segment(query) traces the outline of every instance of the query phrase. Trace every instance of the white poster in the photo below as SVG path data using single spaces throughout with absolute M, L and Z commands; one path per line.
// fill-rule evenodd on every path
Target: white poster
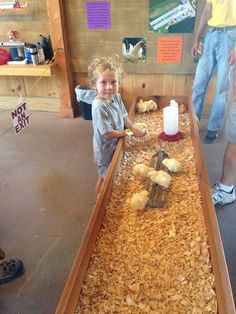
M 11 115 L 13 122 L 14 129 L 16 134 L 18 134 L 29 125 L 30 122 L 28 110 L 26 102 L 25 102 L 18 104 L 11 113 Z

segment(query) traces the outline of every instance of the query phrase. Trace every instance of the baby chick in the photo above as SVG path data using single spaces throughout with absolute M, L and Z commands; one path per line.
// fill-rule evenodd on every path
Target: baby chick
M 144 209 L 148 201 L 149 193 L 148 191 L 144 190 L 139 193 L 135 193 L 131 198 L 130 203 L 131 208 L 136 210 L 140 210 Z
M 159 184 L 159 185 L 165 187 L 163 188 L 168 188 L 171 183 L 171 176 L 166 172 L 162 170 L 157 171 L 155 170 L 148 172 L 148 176 L 152 182 Z
M 153 168 L 150 168 L 144 164 L 136 164 L 133 168 L 133 174 L 138 177 L 147 177 L 149 171 L 154 170 Z
M 141 98 L 138 103 L 136 105 L 137 111 L 141 113 L 152 111 L 153 111 L 157 110 L 157 106 L 156 102 L 152 100 L 145 101 L 144 102 Z
M 182 167 L 181 168 L 181 163 L 175 159 L 169 158 L 167 158 L 162 161 L 162 162 L 169 171 L 177 173 L 178 172 L 180 172 Z

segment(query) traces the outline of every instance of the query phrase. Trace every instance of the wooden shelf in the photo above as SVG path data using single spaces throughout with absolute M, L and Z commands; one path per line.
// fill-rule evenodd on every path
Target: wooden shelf
M 0 65 L 0 75 L 3 76 L 51 76 L 58 70 L 58 66 L 55 62 L 51 64 L 45 64 L 34 66 L 33 64 L 5 65 Z

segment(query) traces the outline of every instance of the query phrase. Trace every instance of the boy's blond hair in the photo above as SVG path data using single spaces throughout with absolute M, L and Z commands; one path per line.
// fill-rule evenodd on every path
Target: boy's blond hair
M 120 81 L 123 75 L 123 69 L 121 64 L 119 61 L 118 57 L 95 57 L 92 61 L 88 67 L 88 76 L 90 80 L 91 84 L 95 84 L 100 74 L 107 70 L 114 72 L 117 77 L 118 80 Z

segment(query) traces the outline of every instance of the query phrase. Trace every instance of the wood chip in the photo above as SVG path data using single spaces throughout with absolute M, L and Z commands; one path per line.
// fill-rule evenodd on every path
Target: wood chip
M 128 314 L 159 313 L 217 313 L 217 303 L 214 278 L 210 261 L 209 250 L 203 212 L 201 196 L 197 179 L 197 169 L 195 161 L 194 149 L 191 137 L 189 116 L 184 111 L 179 117 L 179 130 L 185 134 L 184 139 L 176 142 L 166 142 L 158 139 L 158 134 L 162 132 L 163 123 L 161 110 L 154 112 L 136 115 L 136 122 L 144 122 L 147 126 L 148 134 L 143 138 L 128 137 L 126 143 L 126 147 L 110 200 L 105 213 L 104 221 L 91 257 L 89 268 L 84 278 L 76 313 L 86 314 L 95 313 L 124 313 Z M 169 188 L 166 202 L 161 210 L 148 208 L 140 212 L 130 208 L 129 201 L 134 193 L 144 190 L 145 180 L 138 180 L 132 173 L 133 166 L 139 163 L 148 164 L 158 148 L 164 150 L 170 157 L 178 160 L 183 166 L 181 172 L 172 176 L 172 182 Z

